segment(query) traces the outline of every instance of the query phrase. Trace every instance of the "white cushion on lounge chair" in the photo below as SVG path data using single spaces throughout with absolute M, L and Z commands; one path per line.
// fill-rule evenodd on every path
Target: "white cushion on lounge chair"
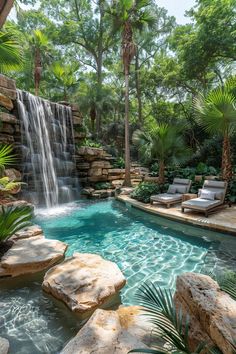
M 164 193 L 162 194 L 154 195 L 149 198 L 153 201 L 168 202 L 179 200 L 181 201 L 182 199 L 182 194 L 176 193 L 174 194 Z
M 209 200 L 201 198 L 195 198 L 190 200 L 189 200 L 182 203 L 182 207 L 187 208 L 193 208 L 197 210 L 198 209 L 206 210 L 209 208 L 216 207 L 214 206 L 220 205 L 223 203 L 219 200 Z

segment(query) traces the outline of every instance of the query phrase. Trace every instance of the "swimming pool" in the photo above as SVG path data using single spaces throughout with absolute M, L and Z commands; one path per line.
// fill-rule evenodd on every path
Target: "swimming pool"
M 94 202 L 90 201 L 83 201 L 50 211 L 39 211 L 35 221 L 42 226 L 46 237 L 60 240 L 68 243 L 67 257 L 76 252 L 97 253 L 105 258 L 117 263 L 127 279 L 127 284 L 121 291 L 122 302 L 128 305 L 134 303 L 134 294 L 141 283 L 145 281 L 155 281 L 158 285 L 174 289 L 176 276 L 186 271 L 205 272 L 221 272 L 226 269 L 236 269 L 236 237 L 216 233 L 174 222 L 144 213 L 115 200 Z M 8 338 L 13 349 L 12 353 L 22 354 L 33 353 L 57 353 L 62 347 L 64 342 L 74 335 L 79 325 L 73 315 L 59 303 L 41 291 L 42 276 L 37 278 L 15 281 L 2 282 L 2 290 L 0 294 L 0 328 L 1 336 Z
M 156 282 L 160 286 L 174 289 L 176 275 L 189 271 L 201 272 L 210 271 L 227 267 L 231 268 L 233 255 L 228 255 L 222 258 L 219 251 L 222 247 L 220 235 L 203 230 L 189 227 L 182 224 L 172 223 L 166 219 L 160 226 L 160 218 L 146 214 L 117 201 L 110 200 L 98 202 L 86 201 L 78 204 L 70 210 L 52 217 L 43 215 L 38 217 L 37 222 L 43 229 L 46 236 L 66 242 L 69 246 L 67 253 L 68 257 L 75 252 L 99 254 L 105 258 L 117 263 L 127 279 L 127 286 L 121 291 L 123 304 L 132 304 L 134 300 L 134 294 L 141 282 L 148 281 Z M 236 238 L 232 238 L 232 242 L 236 242 Z

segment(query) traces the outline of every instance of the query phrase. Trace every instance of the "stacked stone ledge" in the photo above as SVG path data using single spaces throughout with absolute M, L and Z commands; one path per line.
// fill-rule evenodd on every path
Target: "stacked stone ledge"
M 114 158 L 109 154 L 102 148 L 95 148 L 83 146 L 77 149 L 75 158 L 76 160 L 78 174 L 82 187 L 84 187 L 82 194 L 88 196 L 96 198 L 105 198 L 114 195 L 115 188 L 119 188 L 123 185 L 125 174 L 125 169 L 118 168 L 114 168 L 112 166 Z M 131 169 L 131 180 L 133 187 L 143 181 L 145 177 L 148 173 L 148 169 L 141 167 L 137 164 L 132 164 Z M 95 185 L 100 182 L 109 183 L 109 189 L 95 190 Z
M 15 144 L 16 148 L 18 143 L 20 143 L 21 138 L 20 137 L 20 123 L 16 116 L 15 103 L 17 96 L 15 81 L 5 76 L 0 74 L 0 124 L 0 144 Z

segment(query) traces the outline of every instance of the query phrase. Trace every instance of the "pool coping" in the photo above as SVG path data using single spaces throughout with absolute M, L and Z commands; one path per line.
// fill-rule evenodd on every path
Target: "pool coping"
M 217 231 L 222 233 L 236 236 L 236 224 L 231 226 L 224 224 L 221 220 L 221 223 L 217 222 L 217 220 L 211 223 L 211 215 L 207 218 L 203 216 L 199 216 L 199 214 L 193 214 L 192 212 L 184 214 L 181 213 L 180 208 L 173 207 L 168 209 L 165 207 L 158 205 L 145 204 L 129 197 L 130 196 L 124 195 L 116 196 L 116 200 L 124 203 L 130 205 L 130 206 L 148 213 L 153 215 L 157 215 L 165 218 L 171 220 L 194 226 L 196 226 L 213 231 Z M 234 207 L 229 208 L 235 210 L 235 217 L 236 215 L 236 208 Z

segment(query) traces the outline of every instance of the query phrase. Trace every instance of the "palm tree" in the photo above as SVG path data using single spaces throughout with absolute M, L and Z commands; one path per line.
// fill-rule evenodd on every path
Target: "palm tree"
M 122 36 L 122 43 L 121 48 L 125 79 L 125 175 L 124 186 L 131 186 L 130 167 L 130 153 L 129 130 L 129 82 L 130 66 L 136 52 L 136 45 L 134 42 L 133 33 L 135 30 L 142 31 L 145 26 L 152 24 L 154 19 L 150 14 L 149 7 L 152 1 L 146 0 L 132 0 L 128 1 L 124 0 L 113 0 L 112 5 L 109 12 L 113 17 L 114 21 L 114 28 L 121 30 Z
M 233 175 L 231 157 L 231 145 L 230 140 L 232 135 L 236 129 L 236 94 L 235 90 L 236 86 L 236 78 L 230 78 L 223 87 L 219 87 L 211 91 L 206 95 L 199 95 L 194 101 L 194 106 L 197 113 L 200 117 L 203 128 L 210 134 L 219 134 L 223 137 L 222 160 L 222 178 L 227 181 L 230 181 Z
M 50 71 L 56 80 L 57 84 L 56 87 L 59 87 L 63 92 L 63 98 L 66 102 L 67 101 L 70 90 L 78 85 L 78 80 L 75 75 L 79 68 L 78 64 L 63 64 L 59 62 L 55 62 L 51 67 Z
M 10 30 L 6 31 L 0 31 L 0 72 L 3 73 L 7 73 L 10 71 L 14 70 L 19 69 L 22 63 L 22 56 L 19 44 L 16 39 L 16 35 Z
M 157 159 L 159 164 L 159 183 L 162 184 L 165 182 L 165 175 L 164 175 L 166 164 L 175 164 L 183 162 L 187 159 L 190 155 L 191 150 L 185 145 L 183 137 L 181 133 L 182 128 L 171 125 L 165 124 L 156 124 L 151 127 L 150 132 L 144 132 L 140 130 L 136 130 L 133 135 L 132 139 L 134 144 L 138 147 L 140 153 L 146 162 L 150 162 L 154 159 Z
M 177 309 L 170 290 L 163 290 L 151 283 L 150 284 L 144 283 L 137 294 L 136 298 L 153 326 L 152 334 L 157 343 L 162 339 L 166 342 L 167 346 L 165 347 L 161 347 L 157 345 L 153 346 L 156 349 L 135 349 L 130 351 L 129 353 L 141 353 L 164 354 L 191 354 L 216 353 L 220 354 L 221 353 L 218 348 L 211 348 L 205 343 L 200 343 L 194 352 L 189 348 L 188 340 L 189 336 L 189 319 L 188 315 L 184 315 L 181 308 Z
M 48 50 L 49 42 L 48 38 L 47 37 L 41 30 L 37 29 L 33 31 L 33 34 L 30 39 L 30 43 L 32 47 L 33 51 L 34 63 L 34 77 L 35 91 L 35 95 L 38 96 L 39 92 L 40 83 L 42 75 L 43 66 L 42 61 L 42 54 L 46 52 Z

